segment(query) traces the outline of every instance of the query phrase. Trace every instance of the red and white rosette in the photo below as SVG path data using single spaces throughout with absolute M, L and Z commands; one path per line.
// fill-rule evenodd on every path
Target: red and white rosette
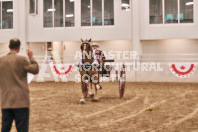
M 74 66 L 70 64 L 52 64 L 50 65 L 51 69 L 51 70 L 54 76 L 57 76 L 61 78 L 65 78 L 71 74 L 74 68 Z
M 186 64 L 182 63 L 176 63 L 174 64 L 169 64 L 169 68 L 172 73 L 177 77 L 182 78 L 188 78 L 193 75 L 197 68 L 197 64 L 193 63 L 195 64 L 185 63 Z

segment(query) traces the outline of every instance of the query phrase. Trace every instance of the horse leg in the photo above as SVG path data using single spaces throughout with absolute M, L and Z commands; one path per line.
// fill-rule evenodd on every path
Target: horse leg
M 94 101 L 98 101 L 97 93 L 98 89 L 97 88 L 97 84 L 96 83 L 94 84 L 95 90 L 95 94 L 93 100 Z
M 81 79 L 81 86 L 82 92 L 82 96 L 80 100 L 80 104 L 85 104 L 85 97 L 84 92 L 85 94 L 84 90 L 85 92 L 84 88 L 85 86 L 84 85 L 84 81 L 83 83 Z
M 81 105 L 82 104 L 85 104 L 85 98 L 86 94 L 85 96 L 86 91 L 85 87 L 86 89 L 86 82 L 82 80 L 83 72 L 81 70 L 80 74 L 81 72 L 81 84 L 82 96 L 80 100 Z
M 94 81 L 95 79 L 94 83 L 95 89 L 95 94 L 93 100 L 94 101 L 98 101 L 97 92 L 99 89 L 102 89 L 102 87 L 103 86 L 99 85 L 99 77 L 95 75 L 98 74 L 97 72 L 96 74 L 92 74 L 94 75 Z
M 94 96 L 94 94 L 92 90 L 92 82 L 91 79 L 89 85 L 90 83 L 89 96 L 89 97 L 93 98 Z
M 102 85 L 101 87 L 100 82 L 99 78 L 100 80 L 99 72 L 95 73 L 98 75 L 94 77 L 94 81 L 96 79 L 97 80 L 96 87 L 99 91 L 100 90 L 102 89 Z

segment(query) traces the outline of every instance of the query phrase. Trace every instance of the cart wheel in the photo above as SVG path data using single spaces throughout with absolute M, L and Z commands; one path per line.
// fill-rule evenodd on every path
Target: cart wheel
M 118 82 L 118 71 L 116 69 L 116 82 Z
M 120 77 L 119 86 L 119 90 L 120 98 L 123 98 L 125 90 L 126 78 L 125 66 L 124 63 L 120 73 Z
M 120 80 L 119 86 L 119 90 L 120 98 L 123 98 L 125 90 L 125 82 Z

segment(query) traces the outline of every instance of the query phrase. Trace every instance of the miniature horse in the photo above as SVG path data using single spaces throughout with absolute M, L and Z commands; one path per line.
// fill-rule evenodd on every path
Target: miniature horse
M 92 100 L 93 101 L 98 101 L 97 94 L 97 90 L 102 88 L 99 84 L 99 76 L 98 67 L 97 67 L 93 65 L 92 64 L 94 60 L 92 50 L 91 44 L 90 46 L 91 39 L 89 40 L 85 40 L 85 41 L 81 39 L 82 43 L 80 49 L 81 47 L 82 57 L 82 64 L 78 67 L 80 68 L 79 71 L 81 76 L 81 80 L 82 94 L 83 94 L 81 100 L 80 98 L 80 103 L 83 104 L 85 103 L 85 99 L 87 95 L 88 90 L 87 87 L 89 82 L 90 82 L 90 86 L 92 90 L 92 83 L 94 84 L 95 88 L 95 94 L 89 95 L 93 97 Z

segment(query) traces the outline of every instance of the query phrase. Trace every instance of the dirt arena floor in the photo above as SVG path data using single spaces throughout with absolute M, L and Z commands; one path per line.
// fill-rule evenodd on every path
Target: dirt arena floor
M 118 83 L 102 83 L 103 89 L 99 91 L 99 95 L 100 99 L 99 102 L 91 102 L 91 98 L 87 98 L 85 105 L 79 104 L 81 93 L 80 84 L 72 82 L 65 83 L 46 82 L 48 83 L 31 83 L 30 88 L 31 103 L 30 126 L 29 125 L 30 132 L 107 132 L 148 132 L 152 131 L 161 132 L 198 132 L 198 84 L 166 83 L 127 83 L 126 88 L 125 96 L 123 99 L 119 99 L 118 90 Z M 12 132 L 16 132 L 15 125 L 13 124 Z

